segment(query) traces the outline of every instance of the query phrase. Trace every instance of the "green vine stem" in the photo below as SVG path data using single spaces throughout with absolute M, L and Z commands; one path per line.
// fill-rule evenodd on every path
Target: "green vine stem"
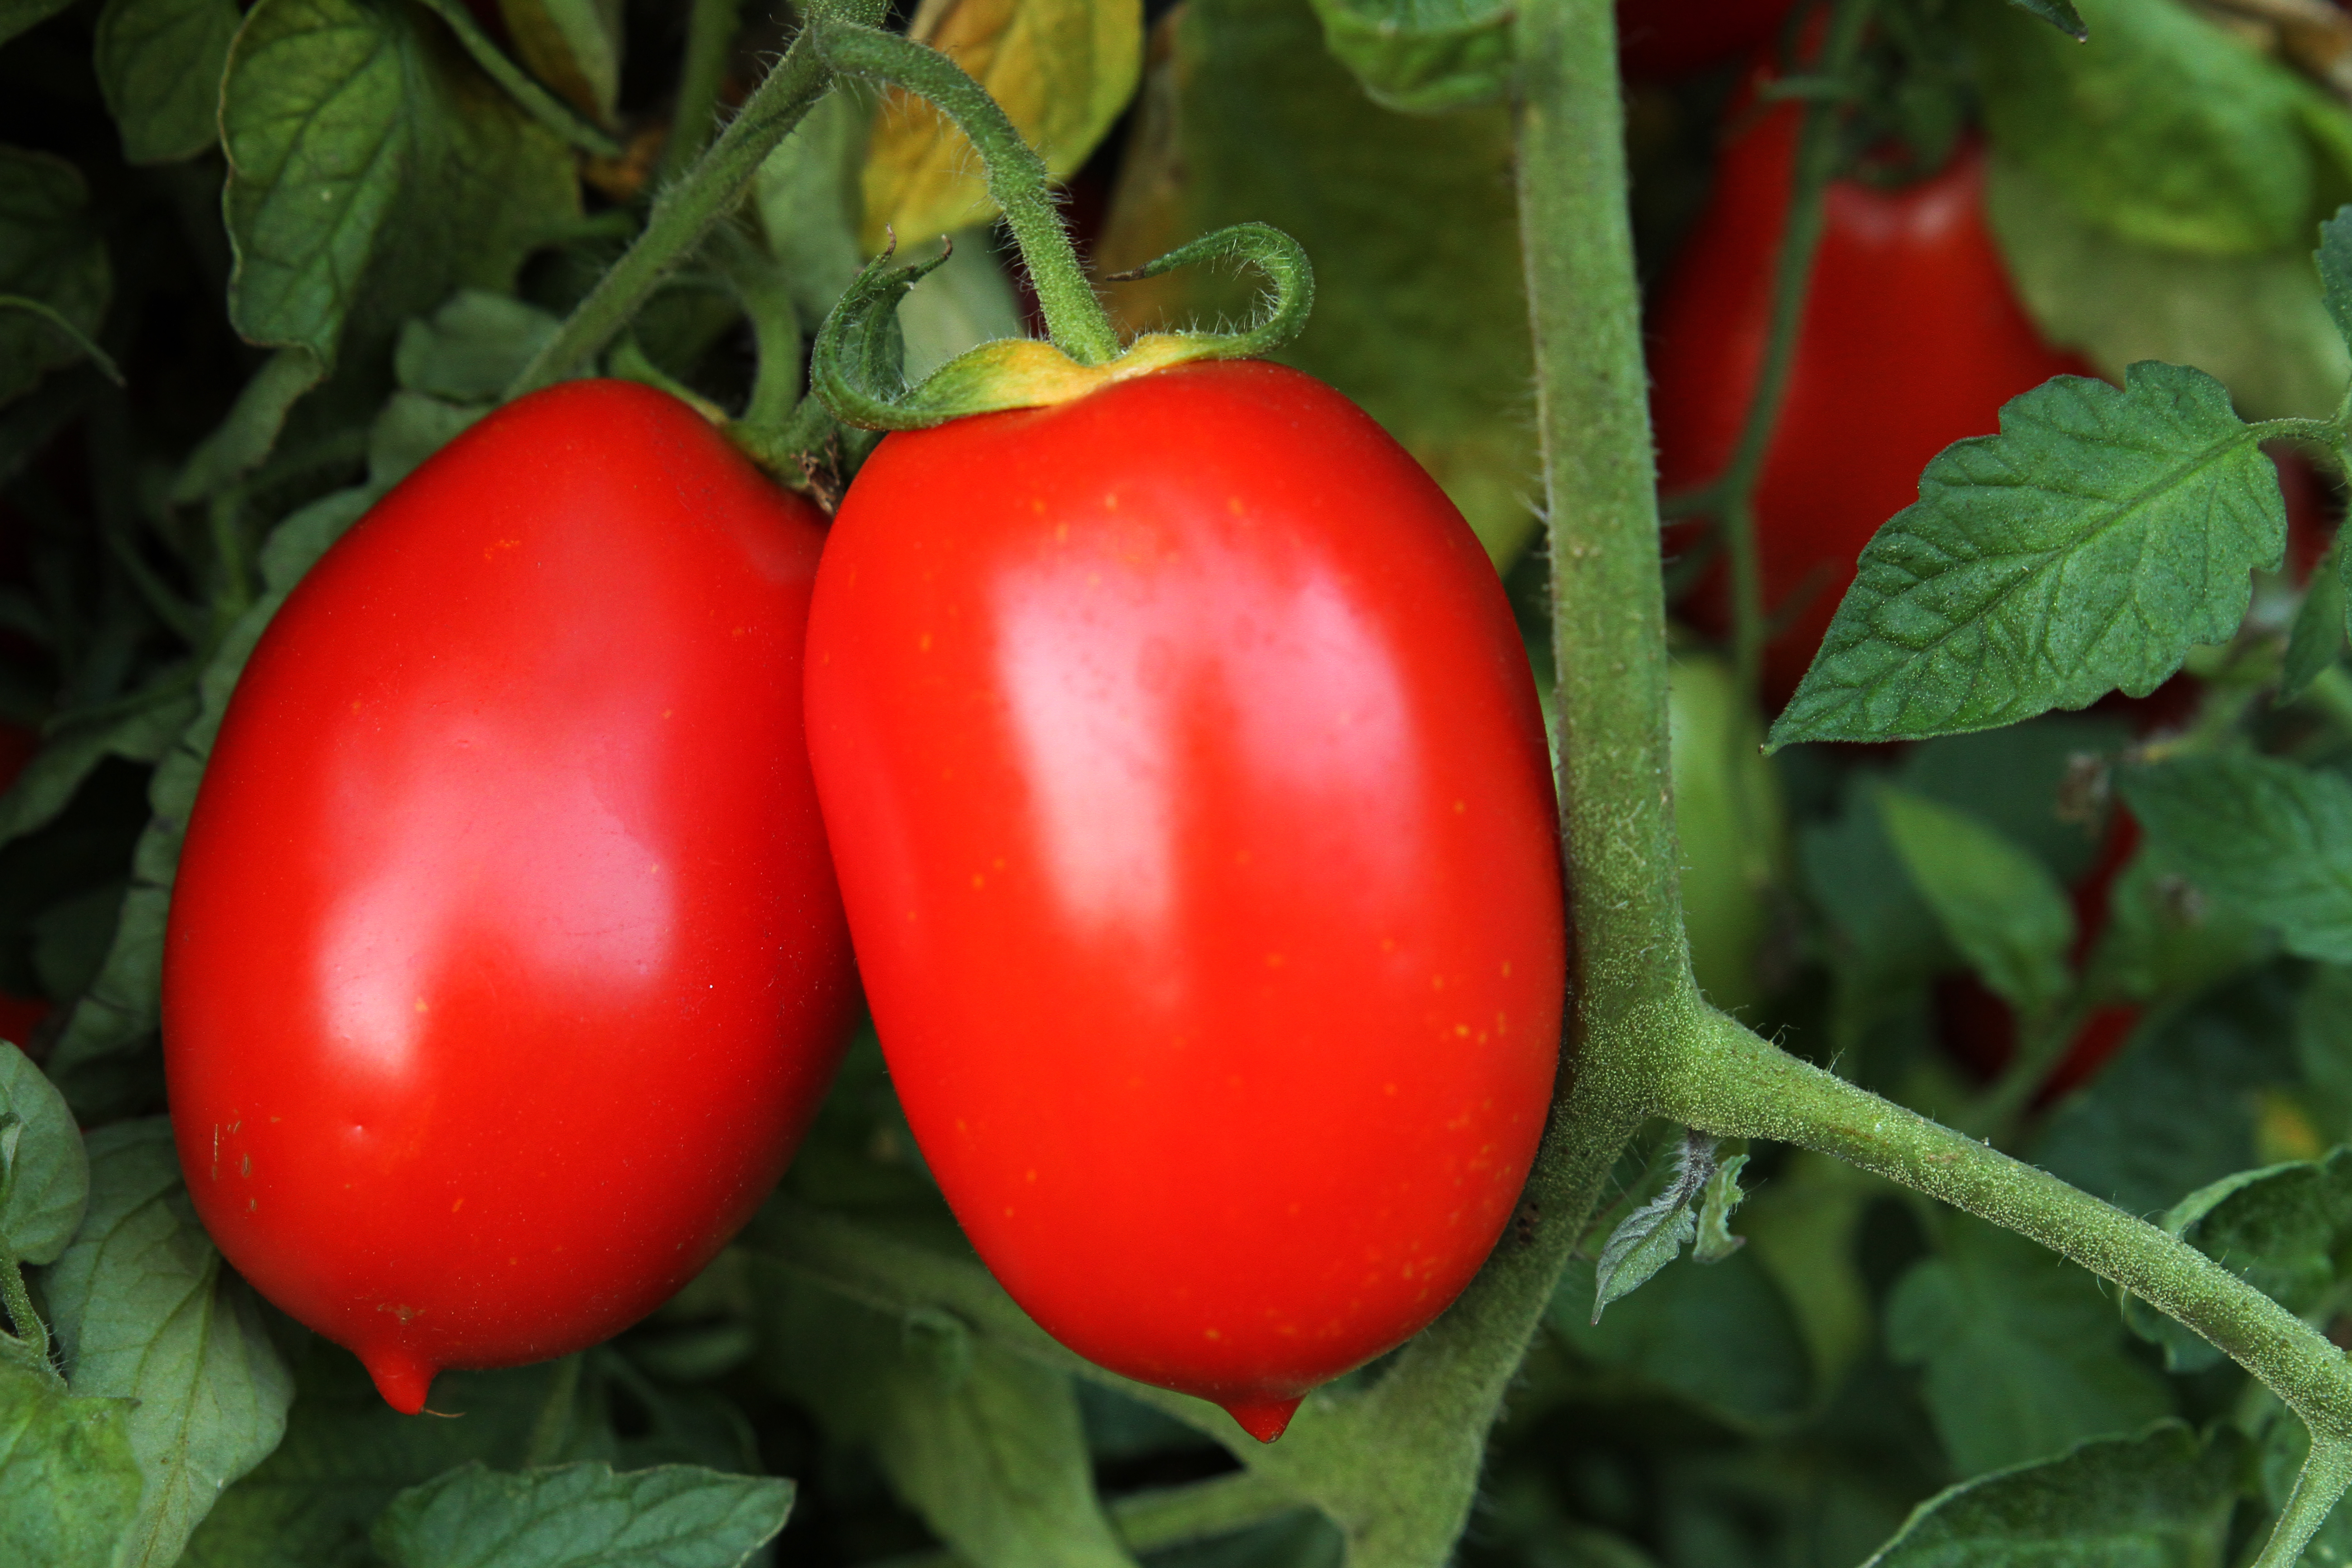
M 1811 97 L 1805 108 L 1795 160 L 1794 183 L 1776 264 L 1767 348 L 1731 462 L 1713 488 L 1715 511 L 1729 559 L 1734 612 L 1733 652 L 1739 689 L 1751 695 L 1759 689 L 1763 649 L 1769 636 L 1756 535 L 1755 494 L 1786 397 L 1825 217 L 1826 195 L 1837 157 L 1843 93 Z M 1875 0 L 1835 0 L 1819 69 L 1831 83 L 1841 83 L 1851 73 Z
M 2352 1442 L 2352 1363 L 2324 1336 L 2196 1248 L 2059 1179 L 1786 1053 L 1721 1015 L 1708 1014 L 1703 1029 L 1683 1041 L 1658 1110 L 1693 1128 L 1718 1135 L 1769 1139 L 1822 1151 L 2034 1240 L 2140 1297 L 2212 1342 L 2258 1378 L 2303 1418 L 2319 1442 Z
M 43 301 L 21 295 L 0 293 L 0 310 L 16 310 L 34 315 L 64 337 L 104 375 L 119 388 L 128 384 L 117 363 L 95 341 L 54 308 Z
M 1118 356 L 1120 342 L 1079 264 L 1052 194 L 1046 167 L 992 98 L 947 55 L 905 37 L 844 22 L 824 21 L 814 26 L 823 59 L 832 70 L 899 87 L 929 101 L 954 121 L 982 156 L 990 195 L 1003 211 L 1030 275 L 1052 342 L 1080 365 L 1100 365 Z
M 769 153 L 796 127 L 831 83 L 813 36 L 826 25 L 832 13 L 817 11 L 716 142 L 678 182 L 661 192 L 639 236 L 507 388 L 505 396 L 512 399 L 570 376 L 606 347 L 674 268 L 688 258 L 712 227 L 737 202 Z M 878 19 L 882 8 L 877 0 L 839 0 L 845 15 Z
M 666 186 L 680 179 L 709 144 L 729 53 L 738 26 L 740 0 L 694 0 L 689 15 L 684 60 L 680 73 L 677 99 L 659 171 L 660 184 Z
M 2312 1448 L 2263 1551 L 2251 1568 L 2295 1568 L 2305 1549 L 2352 1482 L 2352 1443 L 2315 1439 Z

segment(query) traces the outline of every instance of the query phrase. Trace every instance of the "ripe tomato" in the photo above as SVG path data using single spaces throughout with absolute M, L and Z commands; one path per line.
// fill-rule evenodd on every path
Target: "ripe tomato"
M 2001 404 L 2058 374 L 2090 374 L 2083 363 L 2043 343 L 2015 298 L 1982 216 L 1983 150 L 1971 143 L 1934 177 L 1891 191 L 1845 179 L 1828 189 L 1824 227 L 1783 406 L 1754 496 L 1761 585 L 1768 610 L 1788 621 L 1766 652 L 1765 686 L 1776 707 L 1796 688 L 1853 574 L 1858 553 L 1883 522 L 1914 500 L 1926 462 L 1956 439 L 1995 432 Z M 1663 493 L 1690 490 L 1716 479 L 1732 457 L 1768 345 L 1775 265 L 1791 189 L 1800 110 L 1791 106 L 1733 116 L 1741 127 L 1724 146 L 1709 202 L 1663 287 L 1651 326 L 1652 406 Z M 1701 629 L 1722 636 L 1730 619 L 1723 572 L 1717 570 L 1684 610 Z
M 583 381 L 541 392 L 486 417 L 394 489 L 320 562 L 278 612 L 238 683 L 192 816 L 167 929 L 163 1004 L 169 1090 L 178 1150 L 199 1215 L 228 1260 L 291 1315 L 358 1352 L 394 1406 L 416 1412 L 437 1369 L 509 1365 L 566 1353 L 607 1337 L 656 1306 L 713 1256 L 779 1177 L 844 1048 L 855 995 L 847 940 L 807 766 L 801 715 L 802 639 L 823 528 L 812 507 L 776 489 L 684 405 L 635 384 Z
M 1460 514 L 1403 451 L 1340 395 L 1296 372 L 1259 362 L 1164 370 L 1055 407 L 995 414 L 885 438 L 835 521 L 810 619 L 809 744 L 870 1005 L 911 1128 L 972 1244 L 1017 1301 L 1066 1345 L 1124 1374 L 1218 1402 L 1262 1440 L 1277 1436 L 1304 1392 L 1411 1337 L 1460 1292 L 1493 1246 L 1525 1182 L 1556 1071 L 1564 970 L 1564 900 L 1545 740 L 1528 666 L 1500 585 Z

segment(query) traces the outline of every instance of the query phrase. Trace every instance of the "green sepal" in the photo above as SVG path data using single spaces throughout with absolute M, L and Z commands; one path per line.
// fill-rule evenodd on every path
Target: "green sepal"
M 1247 223 L 1215 231 L 1111 280 L 1139 279 L 1197 262 L 1231 258 L 1255 264 L 1274 284 L 1271 300 L 1256 321 L 1240 331 L 1145 333 L 1104 365 L 1081 365 L 1050 342 L 1013 337 L 982 344 L 947 363 L 912 387 L 904 382 L 903 348 L 896 320 L 897 304 L 921 278 L 946 260 L 946 255 L 916 264 L 898 264 L 888 250 L 865 268 L 827 316 L 812 348 L 811 386 L 839 420 L 850 426 L 888 430 L 926 428 L 970 415 L 1067 402 L 1116 381 L 1193 361 L 1263 356 L 1293 339 L 1307 322 L 1315 294 L 1311 264 L 1297 240 L 1265 224 Z

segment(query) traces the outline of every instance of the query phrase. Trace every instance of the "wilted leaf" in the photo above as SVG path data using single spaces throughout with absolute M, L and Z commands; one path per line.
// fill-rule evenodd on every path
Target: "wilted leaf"
M 2088 378 L 2059 377 L 2003 406 L 2000 436 L 1959 441 L 1935 458 L 1921 479 L 1921 500 L 1889 521 L 1869 544 L 1815 662 L 1772 732 L 1772 742 L 1912 738 L 2000 726 L 2058 707 L 2081 708 L 2115 689 L 2143 696 L 2179 668 L 2190 645 L 2225 641 L 2236 629 L 2251 598 L 2250 571 L 2279 563 L 2286 525 L 2274 468 L 2231 410 L 2221 384 L 2197 370 L 2150 363 L 2132 366 L 2124 389 Z
M 944 52 L 991 93 L 1054 175 L 1067 175 L 1080 167 L 1134 94 L 1143 60 L 1141 0 L 923 0 L 908 29 L 909 37 Z M 874 119 L 864 176 L 864 243 L 868 252 L 883 249 L 886 227 L 908 244 L 983 223 L 998 212 L 985 191 L 982 160 L 961 132 L 929 103 L 895 88 L 886 89 Z
M 499 0 L 499 7 L 517 53 L 531 72 L 575 107 L 604 123 L 611 122 L 619 88 L 623 47 L 622 5 L 619 0 Z

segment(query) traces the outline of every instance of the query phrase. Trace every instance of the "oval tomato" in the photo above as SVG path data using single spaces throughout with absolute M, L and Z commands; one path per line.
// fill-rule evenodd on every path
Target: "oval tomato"
M 1762 595 L 1786 626 L 1766 649 L 1765 688 L 1776 706 L 1795 689 L 1853 577 L 1859 553 L 1881 524 L 1915 500 L 1925 464 L 1952 441 L 1996 431 L 2000 405 L 2058 374 L 2090 374 L 2082 361 L 2043 343 L 2014 295 L 1982 216 L 1983 152 L 1969 144 L 1936 176 L 1894 190 L 1839 180 L 1827 190 L 1822 234 L 1781 412 L 1754 496 Z M 1651 327 L 1652 408 L 1663 493 L 1691 490 L 1717 478 L 1735 449 L 1767 348 L 1776 261 L 1793 183 L 1793 159 L 1801 112 L 1791 105 L 1750 117 L 1723 148 L 1709 201 L 1662 289 Z M 1684 608 L 1711 636 L 1728 630 L 1728 602 L 1719 569 Z
M 1542 1127 L 1558 1060 L 1565 921 L 1552 789 L 1531 674 L 1501 587 L 1461 515 L 1402 450 L 1339 393 L 1263 362 L 1168 369 L 1049 408 L 988 415 L 884 440 L 836 517 L 811 610 L 809 743 L 868 999 L 911 1128 L 971 1241 L 1016 1300 L 1066 1345 L 1126 1375 L 1215 1401 L 1270 1441 L 1306 1391 L 1402 1342 L 1441 1311 L 1477 1270 L 1515 1205 Z
M 845 928 L 804 755 L 800 662 L 822 519 L 771 484 L 684 405 L 635 384 L 584 381 L 535 394 L 484 418 L 390 492 L 320 561 L 275 616 L 236 687 L 192 815 L 166 932 L 163 1017 L 172 1120 L 191 1195 L 223 1255 L 275 1303 L 360 1355 L 394 1406 L 417 1411 L 437 1368 L 510 1365 L 568 1352 L 609 1336 L 656 1306 L 713 1256 L 779 1177 L 843 1050 L 856 995 Z

